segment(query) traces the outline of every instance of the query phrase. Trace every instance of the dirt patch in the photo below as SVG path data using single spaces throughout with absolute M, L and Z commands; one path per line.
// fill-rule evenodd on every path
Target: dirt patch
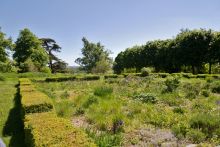
M 75 127 L 82 128 L 88 128 L 89 126 L 89 124 L 84 116 L 77 116 L 72 119 L 72 123 Z
M 145 129 L 141 129 L 131 132 L 125 134 L 125 141 L 124 146 L 127 147 L 143 147 L 147 146 L 158 147 L 170 147 L 185 146 L 183 142 L 179 142 L 178 140 L 170 130 L 157 129 L 147 128 Z

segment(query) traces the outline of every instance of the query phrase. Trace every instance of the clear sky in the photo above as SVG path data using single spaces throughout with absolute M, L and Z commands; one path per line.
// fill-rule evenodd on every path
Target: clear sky
M 220 32 L 220 0 L 0 0 L 0 25 L 3 31 L 15 41 L 18 35 L 20 30 L 26 27 L 39 37 L 47 37 L 55 39 L 62 48 L 62 52 L 57 55 L 71 65 L 77 65 L 73 62 L 76 58 L 81 56 L 81 49 L 83 45 L 81 40 L 84 35 L 89 41 L 96 42 L 101 42 L 105 47 L 113 52 L 112 57 L 115 57 L 119 52 L 124 50 L 128 47 L 144 44 L 150 40 L 171 38 L 179 32 L 181 28 L 187 28 L 191 29 L 198 28 L 209 28 Z

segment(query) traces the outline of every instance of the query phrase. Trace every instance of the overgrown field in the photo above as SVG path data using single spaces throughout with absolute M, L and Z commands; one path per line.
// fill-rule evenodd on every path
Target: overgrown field
M 212 77 L 202 75 L 196 76 L 187 76 L 183 74 L 151 74 L 150 76 L 142 77 L 134 75 L 118 76 L 114 76 L 91 81 L 83 80 L 76 80 L 60 82 L 55 82 L 35 81 L 35 86 L 41 91 L 47 94 L 53 101 L 57 115 L 71 120 L 74 126 L 84 129 L 90 137 L 94 139 L 95 143 L 100 146 L 119 146 L 140 145 L 144 146 L 149 145 L 184 145 L 193 143 L 200 144 L 205 144 L 215 145 L 220 144 L 220 81 L 217 75 Z

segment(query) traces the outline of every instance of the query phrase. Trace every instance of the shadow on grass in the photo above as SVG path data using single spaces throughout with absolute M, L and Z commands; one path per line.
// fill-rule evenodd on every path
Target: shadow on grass
M 9 147 L 25 147 L 24 138 L 24 126 L 21 114 L 21 104 L 19 90 L 19 85 L 16 85 L 17 91 L 14 98 L 14 107 L 10 110 L 9 115 L 6 122 L 4 127 L 3 130 L 3 136 L 11 136 L 10 142 L 9 143 Z

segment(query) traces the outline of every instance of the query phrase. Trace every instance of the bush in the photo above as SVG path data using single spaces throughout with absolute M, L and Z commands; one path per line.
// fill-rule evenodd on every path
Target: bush
M 140 101 L 144 103 L 156 103 L 157 101 L 157 100 L 156 96 L 150 93 L 143 93 L 133 96 L 133 99 Z
M 2 75 L 0 75 L 0 81 L 5 81 L 7 79 Z
M 141 69 L 141 76 L 146 77 L 144 76 L 149 76 L 151 72 L 150 68 L 145 68 L 145 67 Z
M 100 76 L 96 75 L 89 75 L 85 76 L 77 79 L 82 80 L 88 80 L 86 81 L 93 80 L 99 80 L 100 78 Z
M 73 81 L 77 78 L 74 76 L 70 77 L 56 77 L 46 78 L 45 81 L 48 82 L 58 82 L 69 81 Z
M 54 114 L 50 113 L 34 113 L 36 114 L 26 115 L 24 124 L 25 138 L 25 142 L 28 147 L 34 147 L 34 146 L 38 147 L 49 146 L 59 146 L 66 147 L 75 146 L 80 147 L 91 146 L 91 147 L 96 145 L 92 142 L 92 141 L 88 139 L 87 135 L 80 130 L 73 127 L 71 123 L 67 120 L 60 118 L 56 117 Z
M 220 119 L 216 116 L 210 114 L 206 114 L 200 113 L 202 114 L 198 114 L 192 117 L 190 121 L 190 127 L 194 129 L 198 129 L 202 131 L 205 134 L 210 137 L 212 137 L 213 133 L 214 133 L 214 131 L 220 128 Z
M 184 112 L 185 112 L 183 108 L 179 107 L 175 107 L 173 110 L 174 113 L 184 114 Z
M 91 105 L 95 103 L 98 103 L 98 98 L 94 96 L 90 96 L 83 104 L 83 107 L 86 108 L 87 108 Z
M 195 143 L 200 143 L 204 141 L 206 137 L 206 135 L 200 131 L 199 130 L 191 129 L 188 133 L 187 131 L 186 137 L 187 135 L 187 138 Z
M 31 85 L 31 81 L 29 79 L 25 78 L 20 78 L 19 81 L 20 86 L 27 85 Z
M 212 89 L 212 92 L 215 93 L 220 93 L 220 82 L 214 82 L 212 86 L 211 85 Z
M 118 75 L 116 74 L 112 74 L 110 75 L 106 75 L 105 74 L 104 79 L 113 78 L 118 78 Z
M 201 94 L 206 97 L 209 97 L 210 93 L 208 90 L 202 90 L 202 93 Z
M 162 78 L 165 78 L 169 76 L 169 73 L 158 73 L 158 76 Z
M 22 107 L 24 111 L 24 113 L 34 113 L 47 112 L 52 110 L 53 108 L 53 104 L 50 98 L 46 97 L 48 96 L 40 92 L 36 91 L 31 91 L 33 92 L 21 92 L 21 99 Z
M 106 86 L 102 86 L 100 87 L 96 87 L 94 91 L 94 95 L 100 96 L 104 96 L 112 94 L 113 90 L 113 88 L 111 87 Z
M 165 92 L 172 92 L 176 90 L 180 83 L 179 79 L 175 78 L 168 78 L 165 82 L 166 87 Z
M 185 97 L 190 99 L 194 99 L 200 94 L 201 88 L 201 83 L 197 83 L 191 84 L 192 83 L 187 83 L 182 87 L 184 87 L 185 93 Z
M 184 124 L 177 124 L 179 125 L 174 125 L 171 130 L 172 130 L 173 134 L 179 139 L 181 139 L 185 138 L 188 131 L 187 125 L 186 127 Z
M 111 134 L 103 132 L 99 133 L 96 133 L 87 129 L 86 132 L 89 136 L 89 137 L 93 138 L 96 144 L 101 147 L 113 147 L 122 146 L 122 140 L 123 138 L 121 134 Z

